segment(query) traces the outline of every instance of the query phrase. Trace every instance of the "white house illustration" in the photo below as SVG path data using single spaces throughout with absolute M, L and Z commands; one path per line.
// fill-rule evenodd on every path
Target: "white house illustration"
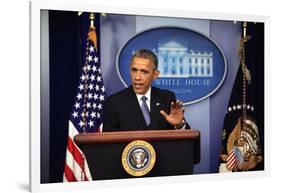
M 204 52 L 189 50 L 187 46 L 186 47 L 176 42 L 172 41 L 158 46 L 157 50 L 153 50 L 157 56 L 159 61 L 158 68 L 160 72 L 160 77 L 186 78 L 189 77 L 213 77 L 213 52 Z

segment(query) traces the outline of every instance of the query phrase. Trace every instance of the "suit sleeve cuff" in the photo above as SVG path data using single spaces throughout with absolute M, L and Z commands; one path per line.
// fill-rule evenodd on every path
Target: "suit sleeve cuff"
M 173 127 L 177 130 L 181 130 L 186 129 L 186 123 L 183 119 L 182 121 L 182 124 L 181 125 L 177 127 L 178 126 L 175 126 Z

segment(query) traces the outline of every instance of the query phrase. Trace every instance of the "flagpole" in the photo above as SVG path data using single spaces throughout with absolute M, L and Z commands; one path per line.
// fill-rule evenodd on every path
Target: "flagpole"
M 85 64 L 83 69 L 85 74 L 85 80 L 83 82 L 84 88 L 88 88 L 88 83 L 89 77 L 88 73 L 89 69 L 88 70 L 89 63 L 88 59 L 89 53 L 89 41 L 92 41 L 90 40 L 89 39 L 89 34 L 88 34 L 86 46 L 86 57 Z M 86 128 L 88 124 L 87 121 L 86 116 L 87 118 L 87 108 L 85 105 L 83 108 L 83 115 L 84 115 L 82 119 L 84 124 L 83 125 L 82 129 L 83 133 L 87 133 L 87 132 Z M 90 13 L 89 17 L 90 23 L 90 25 L 88 29 L 89 31 L 90 32 L 95 30 L 94 23 L 94 17 L 95 19 L 94 13 Z M 85 89 L 84 92 L 83 96 L 84 104 L 86 104 L 87 96 L 87 89 Z
M 89 20 L 90 18 L 90 27 L 93 28 L 94 28 L 94 20 L 95 18 L 94 13 L 90 13 Z
M 248 41 L 249 39 L 250 41 L 250 36 L 247 36 L 247 22 L 243 22 L 243 35 L 242 51 L 242 58 L 241 64 L 242 64 L 243 82 L 243 91 L 242 89 L 243 94 L 243 98 L 242 100 L 243 104 L 242 107 L 243 105 L 242 123 L 242 130 L 244 129 L 245 125 L 245 121 L 247 118 L 247 107 L 248 109 L 247 102 L 247 88 L 248 86 L 251 82 L 251 74 L 248 68 L 247 67 L 246 62 L 245 45 Z
M 247 22 L 243 22 L 243 37 L 246 37 L 247 35 Z
M 90 39 L 94 44 L 96 51 L 98 50 L 97 42 L 97 38 L 96 29 L 94 22 L 95 18 L 95 14 L 94 13 L 90 13 L 89 18 L 90 22 L 89 31 L 88 35 Z

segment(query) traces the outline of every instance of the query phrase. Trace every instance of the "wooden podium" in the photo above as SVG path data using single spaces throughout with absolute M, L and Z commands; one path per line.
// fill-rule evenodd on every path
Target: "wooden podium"
M 75 142 L 84 153 L 86 157 L 93 179 L 94 180 L 114 179 L 125 178 L 131 178 L 135 177 L 130 175 L 123 169 L 121 158 L 124 148 L 131 142 L 135 140 L 143 140 L 149 142 L 155 150 L 156 154 L 156 161 L 152 170 L 144 176 L 161 176 L 182 175 L 193 174 L 194 163 L 195 164 L 200 162 L 200 133 L 196 130 L 149 130 L 147 131 L 137 131 L 109 132 L 97 133 L 79 134 L 74 137 Z

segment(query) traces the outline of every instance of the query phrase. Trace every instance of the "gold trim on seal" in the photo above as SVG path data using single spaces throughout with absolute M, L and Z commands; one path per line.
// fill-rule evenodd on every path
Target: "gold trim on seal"
M 135 140 L 130 143 L 124 148 L 121 159 L 124 170 L 129 174 L 133 176 L 143 176 L 149 173 L 152 169 L 153 168 L 156 161 L 156 154 L 154 149 L 152 145 L 149 143 L 143 140 Z M 130 155 L 132 159 L 132 155 L 135 152 L 139 150 L 142 150 L 140 151 L 146 150 L 148 154 L 148 159 L 143 157 L 146 154 L 140 155 L 143 159 L 136 165 L 137 167 L 139 163 L 139 169 L 131 165 L 131 160 L 134 163 L 135 160 L 130 159 Z

